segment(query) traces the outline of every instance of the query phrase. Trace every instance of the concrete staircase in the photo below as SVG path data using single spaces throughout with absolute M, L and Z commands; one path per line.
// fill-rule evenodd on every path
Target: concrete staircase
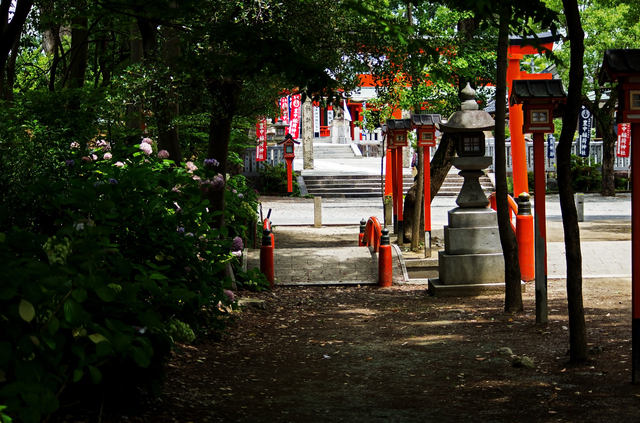
M 459 170 L 452 168 L 445 179 L 437 195 L 438 196 L 458 196 L 462 187 L 464 181 L 463 177 L 458 175 Z M 486 174 L 478 179 L 483 190 L 487 194 L 495 191 L 493 184 L 488 176 Z
M 345 159 L 361 157 L 356 155 L 350 144 L 342 144 L 320 143 L 315 143 L 314 141 L 313 147 L 314 159 Z
M 314 196 L 319 196 L 325 198 L 350 198 L 379 197 L 383 194 L 380 175 L 346 175 L 324 176 L 309 176 L 304 176 L 304 180 L 308 193 Z M 405 174 L 403 182 L 405 194 L 411 187 L 413 183 L 413 177 Z

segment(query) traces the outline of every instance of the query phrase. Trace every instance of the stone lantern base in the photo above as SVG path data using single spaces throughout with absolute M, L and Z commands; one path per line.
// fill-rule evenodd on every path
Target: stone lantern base
M 431 295 L 445 296 L 452 295 L 475 295 L 490 291 L 504 291 L 504 262 L 497 224 L 497 213 L 491 209 L 486 207 L 479 208 L 455 208 L 448 212 L 448 225 L 444 227 L 445 250 L 439 252 L 439 279 L 429 279 L 429 291 Z

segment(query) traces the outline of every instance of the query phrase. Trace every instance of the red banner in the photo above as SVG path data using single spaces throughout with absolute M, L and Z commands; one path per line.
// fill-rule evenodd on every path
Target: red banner
M 289 133 L 293 136 L 294 140 L 299 138 L 299 134 L 301 111 L 301 96 L 302 95 L 299 94 L 291 96 L 292 103 L 291 101 L 291 117 L 290 122 Z
M 265 161 L 267 154 L 267 122 L 265 118 L 259 120 L 256 126 L 257 141 L 258 143 L 256 149 L 256 161 Z
M 631 123 L 623 123 L 618 125 L 618 136 L 616 152 L 617 157 L 630 157 L 630 143 Z
M 289 124 L 290 122 L 289 117 L 289 97 L 284 97 L 280 99 L 280 104 L 279 102 L 281 112 L 281 116 L 280 117 L 281 121 L 285 124 Z M 287 126 L 285 129 L 285 135 L 289 133 L 289 129 Z

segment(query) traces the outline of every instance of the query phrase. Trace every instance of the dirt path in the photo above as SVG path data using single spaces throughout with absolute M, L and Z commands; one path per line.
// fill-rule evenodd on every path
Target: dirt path
M 193 346 L 185 346 L 185 354 L 175 356 L 169 367 L 166 398 L 148 403 L 137 415 L 128 415 L 126 421 L 145 422 L 579 422 L 607 422 L 638 421 L 640 387 L 630 385 L 631 374 L 630 327 L 630 279 L 596 280 L 584 281 L 584 298 L 592 361 L 582 366 L 567 365 L 569 336 L 564 280 L 549 283 L 550 325 L 535 326 L 535 300 L 532 287 L 524 294 L 525 314 L 505 315 L 502 295 L 467 298 L 431 298 L 423 287 L 407 286 L 387 288 L 355 287 L 280 288 L 268 293 L 240 293 L 244 296 L 262 300 L 264 307 L 244 306 L 222 342 L 209 341 Z M 102 422 L 125 421 L 107 403 Z M 76 409 L 83 418 L 59 421 L 97 421 L 94 410 L 83 410 L 81 406 Z M 516 357 L 531 358 L 533 368 L 513 367 Z M 335 239 L 320 242 L 343 242 L 339 233 Z M 278 244 L 289 242 L 280 237 Z

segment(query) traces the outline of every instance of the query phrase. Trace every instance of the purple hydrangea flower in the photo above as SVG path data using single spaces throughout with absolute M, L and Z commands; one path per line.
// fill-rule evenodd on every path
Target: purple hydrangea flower
M 211 183 L 212 190 L 213 189 L 221 189 L 223 188 L 225 183 L 225 179 L 223 175 L 219 174 L 217 175 L 216 175 Z
M 111 177 L 108 181 L 110 184 L 115 185 L 113 184 L 118 184 L 118 181 L 116 179 L 112 178 Z
M 224 290 L 223 292 L 227 297 L 229 301 L 229 302 L 233 302 L 235 298 L 235 296 L 233 292 L 229 290 Z
M 66 159 L 65 164 L 70 167 L 74 166 L 75 163 L 74 160 L 67 160 Z
M 244 198 L 244 195 L 241 193 L 239 193 L 238 196 L 241 200 L 242 199 Z
M 158 157 L 161 159 L 168 159 L 170 156 L 169 152 L 166 150 L 160 150 L 158 153 Z
M 106 151 L 112 150 L 110 145 L 107 141 L 103 140 L 99 140 L 96 142 L 96 146 L 105 150 Z
M 232 246 L 232 251 L 239 251 L 243 249 L 243 242 L 242 238 L 238 237 L 236 237 L 233 239 Z
M 237 194 L 237 190 L 236 189 L 232 189 L 232 193 Z
M 97 181 L 99 182 L 95 182 L 93 185 L 95 189 L 96 188 L 99 186 L 104 184 L 105 183 L 101 181 Z
M 211 159 L 207 159 L 204 161 L 204 165 L 207 167 L 211 167 L 218 166 L 219 164 L 219 163 L 216 159 L 210 158 Z
M 198 169 L 193 162 L 189 161 L 187 163 L 186 161 L 186 166 L 187 170 L 191 173 L 196 170 Z
M 139 147 L 146 155 L 150 155 L 152 152 L 152 147 L 150 144 L 146 143 L 141 143 Z
M 177 232 L 183 234 L 185 232 L 185 228 L 181 227 L 177 229 Z
M 231 253 L 233 256 L 240 257 L 242 255 L 242 251 L 232 251 Z

